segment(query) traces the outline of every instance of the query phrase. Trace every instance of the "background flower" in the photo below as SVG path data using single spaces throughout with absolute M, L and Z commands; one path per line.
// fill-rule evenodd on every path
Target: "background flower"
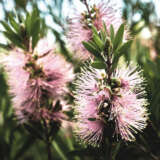
M 11 95 L 13 95 L 13 103 L 15 110 L 17 116 L 20 121 L 23 122 L 29 119 L 36 120 L 40 118 L 41 108 L 46 107 L 49 99 L 55 100 L 63 95 L 67 90 L 67 83 L 71 81 L 74 77 L 72 67 L 71 65 L 67 63 L 63 57 L 59 55 L 55 55 L 55 54 L 52 48 L 47 49 L 44 50 L 48 52 L 44 52 L 42 55 L 42 50 L 39 50 L 40 56 L 37 52 L 38 50 L 32 54 L 28 52 L 25 52 L 21 50 L 13 51 L 8 55 L 5 56 L 3 62 L 5 64 L 5 68 L 8 73 L 10 90 Z M 45 42 L 44 46 L 47 47 Z M 42 47 L 44 45 L 41 43 Z
M 121 9 L 115 3 L 113 6 L 113 2 L 108 1 L 106 2 L 103 1 L 99 2 L 98 0 L 98 2 L 92 5 L 91 4 L 89 5 L 90 13 L 89 13 L 86 11 L 80 14 L 77 14 L 77 16 L 71 19 L 70 18 L 69 30 L 67 35 L 69 43 L 70 43 L 71 49 L 73 49 L 73 52 L 76 52 L 81 55 L 78 57 L 86 59 L 89 57 L 90 57 L 90 53 L 84 48 L 82 42 L 91 40 L 92 36 L 91 24 L 92 25 L 94 25 L 98 31 L 103 28 L 103 22 L 105 23 L 108 31 L 109 31 L 111 24 L 112 24 L 116 32 L 120 26 L 123 22 L 121 15 Z

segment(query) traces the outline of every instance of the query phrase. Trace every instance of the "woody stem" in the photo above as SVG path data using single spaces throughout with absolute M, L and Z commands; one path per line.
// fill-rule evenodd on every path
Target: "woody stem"
M 88 3 L 87 4 L 87 0 L 83 0 L 83 2 L 85 5 L 87 9 L 89 15 L 91 18 L 91 14 Z
M 51 147 L 50 137 L 49 134 L 48 127 L 44 119 L 45 132 L 46 138 L 46 140 L 45 140 L 48 157 L 48 160 L 52 160 Z

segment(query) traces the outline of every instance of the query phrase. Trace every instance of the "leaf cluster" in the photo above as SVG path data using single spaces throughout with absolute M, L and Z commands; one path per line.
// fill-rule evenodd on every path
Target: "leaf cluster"
M 34 8 L 33 12 L 29 13 L 26 14 L 26 16 L 25 20 L 23 16 L 19 17 L 11 13 L 10 13 L 8 18 L 8 22 L 4 21 L 0 21 L 3 26 L 5 30 L 6 31 L 2 31 L 2 32 L 5 36 L 11 43 L 11 47 L 12 47 L 16 46 L 25 50 L 29 50 L 30 46 L 30 44 L 32 47 L 32 49 L 34 49 L 39 39 L 44 36 L 46 27 L 44 21 L 45 20 L 41 18 L 38 10 Z M 30 43 L 32 43 L 32 46 L 31 44 Z
M 115 34 L 114 28 L 111 24 L 110 29 L 109 31 L 108 31 L 105 25 L 106 24 L 104 24 L 102 29 L 99 31 L 93 26 L 92 25 L 92 30 L 93 34 L 92 39 L 88 42 L 83 42 L 84 47 L 92 54 L 94 55 L 95 59 L 95 60 L 92 64 L 93 67 L 99 69 L 106 69 L 106 60 L 107 55 L 111 55 L 112 61 L 112 69 L 113 71 L 116 67 L 118 63 L 121 56 L 127 54 L 128 54 L 129 51 L 132 43 L 132 40 L 126 41 L 125 43 L 125 25 L 123 24 L 120 26 L 116 33 Z

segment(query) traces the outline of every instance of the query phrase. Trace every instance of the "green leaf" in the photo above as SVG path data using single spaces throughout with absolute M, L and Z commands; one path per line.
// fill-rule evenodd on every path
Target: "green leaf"
M 39 15 L 39 11 L 36 9 L 35 8 L 31 14 L 27 13 L 26 19 L 25 23 L 28 36 L 31 37 L 32 37 L 32 49 L 34 49 L 39 39 L 40 39 L 41 25 L 43 23 L 42 20 Z M 43 30 L 42 31 L 43 33 Z
M 91 26 L 93 34 L 97 35 L 98 36 L 99 35 L 97 30 L 96 27 L 95 28 L 92 24 L 92 28 Z
M 114 66 L 112 66 L 114 70 L 115 66 L 116 67 L 120 58 L 123 54 L 127 54 L 129 50 L 132 43 L 132 40 L 131 40 L 127 42 L 122 45 L 118 50 L 114 52 L 114 57 L 112 65 Z
M 31 19 L 33 20 L 38 17 L 39 17 L 39 12 L 37 8 L 35 8 L 32 13 L 31 16 L 32 18 Z
M 37 33 L 39 31 L 40 27 L 40 17 L 38 17 L 33 20 L 35 21 L 32 21 L 31 28 L 31 33 L 30 31 L 31 35 L 35 34 L 35 31 Z
M 118 50 L 119 54 L 123 54 L 124 53 L 130 48 L 133 41 L 134 40 L 130 40 L 128 41 L 121 46 Z
M 28 149 L 29 151 L 30 146 L 31 148 L 32 146 L 35 142 L 36 139 L 32 137 L 28 137 L 24 139 L 23 137 L 24 144 L 23 142 L 23 144 L 18 151 L 17 150 L 15 157 L 14 155 L 14 160 L 20 159 L 24 154 Z
M 25 24 L 27 32 L 30 37 L 31 34 L 31 25 L 32 21 L 31 16 L 28 12 L 27 14 Z
M 32 41 L 32 49 L 34 49 L 40 37 L 39 38 L 40 26 L 40 19 L 38 18 L 34 23 L 34 24 L 31 29 Z M 35 27 L 36 26 L 38 27 Z
M 14 32 L 6 22 L 2 21 L 0 21 L 1 25 L 2 24 L 6 31 L 11 32 L 9 33 L 14 33 Z
M 104 42 L 106 38 L 106 36 L 103 30 L 101 30 L 100 33 L 101 40 Z
M 104 47 L 104 43 L 102 41 L 99 37 L 99 34 L 98 36 L 94 34 L 93 35 L 93 39 L 97 46 L 100 50 L 101 51 L 103 51 Z
M 121 144 L 121 142 L 119 142 L 115 144 L 114 145 L 112 148 L 112 159 L 115 160 L 116 158 L 117 153 L 118 154 Z
M 29 35 L 30 36 L 33 34 L 34 30 L 34 28 L 37 28 L 36 23 L 39 23 L 36 21 L 39 21 L 39 16 L 37 8 L 36 10 L 35 8 L 31 14 L 29 13 L 27 13 L 26 19 L 25 23 L 27 32 Z
M 103 20 L 103 26 L 104 32 L 107 36 L 107 28 L 105 22 Z
M 6 50 L 8 50 L 12 48 L 8 45 L 1 43 L 0 44 L 0 48 L 2 48 Z
M 20 37 L 22 36 L 14 32 L 10 26 L 5 22 L 4 21 L 0 21 L 1 25 L 2 24 L 6 31 L 1 32 L 11 41 L 11 42 L 19 47 L 24 49 L 25 48 L 22 43 L 23 39 L 24 38 Z
M 16 32 L 17 34 L 21 34 L 20 26 L 14 19 L 10 14 L 9 17 L 9 21 L 11 25 Z
M 96 118 L 88 118 L 89 121 L 96 121 Z
M 35 36 L 33 36 L 32 39 L 32 49 L 34 49 L 37 44 L 38 40 L 39 40 L 39 36 L 37 35 Z
M 38 10 L 35 8 L 32 13 L 31 16 L 31 21 L 30 25 L 31 29 L 31 36 L 33 34 L 34 28 L 35 28 L 39 27 L 35 25 L 40 22 L 37 22 L 40 20 L 39 13 L 38 15 Z
M 110 30 L 110 37 L 113 44 L 114 41 L 114 28 L 112 24 L 111 23 Z
M 97 52 L 100 53 L 101 53 L 101 49 L 99 48 L 95 42 L 96 41 L 91 40 L 91 41 L 88 42 L 93 46 L 94 46 L 95 49 L 96 47 Z
M 90 65 L 94 68 L 99 69 L 105 69 L 106 68 L 106 64 L 104 62 L 100 61 L 95 61 Z
M 53 140 L 52 145 L 57 152 L 61 158 L 63 160 L 68 160 L 68 159 L 61 149 L 56 141 L 54 141 Z
M 115 51 L 121 44 L 122 44 L 124 31 L 124 24 L 121 24 L 121 25 L 118 30 L 115 36 L 114 42 L 113 45 Z
M 3 31 L 3 34 L 14 44 L 21 48 L 25 49 L 25 47 L 22 42 L 22 40 L 19 36 L 14 33 L 13 34 L 9 32 Z
M 102 56 L 101 56 L 99 51 L 96 49 L 94 45 L 93 45 L 89 42 L 85 42 L 83 41 L 82 43 L 86 49 L 96 57 L 102 60 L 103 60 Z

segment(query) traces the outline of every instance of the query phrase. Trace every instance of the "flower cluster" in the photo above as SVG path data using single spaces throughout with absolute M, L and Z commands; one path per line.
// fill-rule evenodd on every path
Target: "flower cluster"
M 93 52 L 97 59 L 95 60 L 102 66 L 100 62 L 106 65 L 100 69 L 92 67 L 90 63 L 86 63 L 81 72 L 77 77 L 75 84 L 76 88 L 74 93 L 76 102 L 75 111 L 77 122 L 77 126 L 76 133 L 81 141 L 94 146 L 98 146 L 105 137 L 104 133 L 106 133 L 110 126 L 114 126 L 114 130 L 118 138 L 120 137 L 127 141 L 135 141 L 135 134 L 145 128 L 147 124 L 148 115 L 146 107 L 148 103 L 145 97 L 146 95 L 144 85 L 145 81 L 140 70 L 132 65 L 116 68 L 113 66 L 117 58 L 115 54 L 115 48 L 119 48 L 122 47 L 126 40 L 127 36 L 127 32 L 123 24 L 121 25 L 123 22 L 120 11 L 114 4 L 109 1 L 106 3 L 103 1 L 93 4 L 94 5 L 87 3 L 87 0 L 82 1 L 86 7 L 86 11 L 85 11 L 76 17 L 71 19 L 68 36 L 69 41 L 73 49 L 84 55 L 86 60 L 90 56 L 89 52 Z M 118 45 L 117 38 L 117 37 L 121 35 L 123 36 L 119 38 L 121 42 Z M 108 37 L 109 43 L 104 42 Z M 106 39 L 102 36 L 106 33 Z M 86 42 L 84 47 L 82 41 Z M 95 52 L 99 52 L 99 57 Z M 113 32 L 116 32 L 115 37 Z
M 63 57 L 55 54 L 53 48 L 48 48 L 48 46 L 44 40 L 42 40 L 38 44 L 33 53 L 23 51 L 19 49 L 14 50 L 8 55 L 4 57 L 3 61 L 5 68 L 8 73 L 9 82 L 10 90 L 11 95 L 13 95 L 13 103 L 17 117 L 21 123 L 25 122 L 28 120 L 40 120 L 41 118 L 45 119 L 54 120 L 58 119 L 63 116 L 53 105 L 53 101 L 57 100 L 61 96 L 67 91 L 66 85 L 73 79 L 73 73 L 72 66 L 65 61 Z
M 106 135 L 105 133 L 112 128 L 117 137 L 127 141 L 135 141 L 135 134 L 144 129 L 147 125 L 148 113 L 146 107 L 148 103 L 146 99 L 145 85 L 145 80 L 142 75 L 142 71 L 133 65 L 117 67 L 119 58 L 123 53 L 127 47 L 131 44 L 123 41 L 126 39 L 126 32 L 120 12 L 110 1 L 105 2 L 103 1 L 91 5 L 87 4 L 87 0 L 82 1 L 86 6 L 87 10 L 76 17 L 72 19 L 69 27 L 68 38 L 72 48 L 76 52 L 80 53 L 84 59 L 88 59 L 90 57 L 92 63 L 85 63 L 85 66 L 81 68 L 81 72 L 79 73 L 75 82 L 75 92 L 74 90 L 75 105 L 76 131 L 75 131 L 80 140 L 85 143 L 95 146 L 99 146 Z M 67 83 L 72 81 L 74 77 L 72 66 L 66 62 L 62 56 L 55 54 L 55 50 L 51 47 L 44 40 L 40 40 L 35 49 L 30 51 L 26 51 L 18 49 L 12 50 L 9 55 L 5 56 L 3 60 L 5 68 L 8 73 L 10 92 L 13 97 L 13 103 L 16 115 L 20 123 L 37 121 L 43 124 L 49 128 L 48 122 L 55 121 L 60 122 L 65 116 L 62 112 L 62 106 L 59 100 L 60 100 L 67 91 Z M 95 57 L 89 56 L 92 52 Z M 49 136 L 47 130 L 46 135 Z
M 131 141 L 135 140 L 134 132 L 135 134 L 138 131 L 140 131 L 146 127 L 146 122 L 148 118 L 147 108 L 146 110 L 145 106 L 147 105 L 147 101 L 145 97 L 145 91 L 143 86 L 144 80 L 141 75 L 141 70 L 137 71 L 137 68 L 131 65 L 127 67 L 125 66 L 115 70 L 111 77 L 111 85 L 107 81 L 107 75 L 104 70 L 95 69 L 87 64 L 82 70 L 77 79 L 75 83 L 76 87 L 75 93 L 76 103 L 76 109 L 77 127 L 76 133 L 80 138 L 84 142 L 88 144 L 95 145 L 99 145 L 103 138 L 103 134 L 105 129 L 107 130 L 107 124 L 111 122 L 115 123 L 115 131 L 118 136 L 127 141 Z
M 116 31 L 117 31 L 119 27 L 123 22 L 122 18 L 121 17 L 121 13 L 119 9 L 118 8 L 115 4 L 113 8 L 113 3 L 109 1 L 105 2 L 102 1 L 90 6 L 88 6 L 90 11 L 85 11 L 79 15 L 71 19 L 69 27 L 68 37 L 69 43 L 70 44 L 73 51 L 78 52 L 81 56 L 81 58 L 87 59 L 90 55 L 90 54 L 84 47 L 82 43 L 83 41 L 87 41 L 91 40 L 92 36 L 92 31 L 91 27 L 94 26 L 99 32 L 103 27 L 103 22 L 104 22 L 107 28 L 107 30 L 109 30 L 111 25 L 112 24 L 115 30 Z

